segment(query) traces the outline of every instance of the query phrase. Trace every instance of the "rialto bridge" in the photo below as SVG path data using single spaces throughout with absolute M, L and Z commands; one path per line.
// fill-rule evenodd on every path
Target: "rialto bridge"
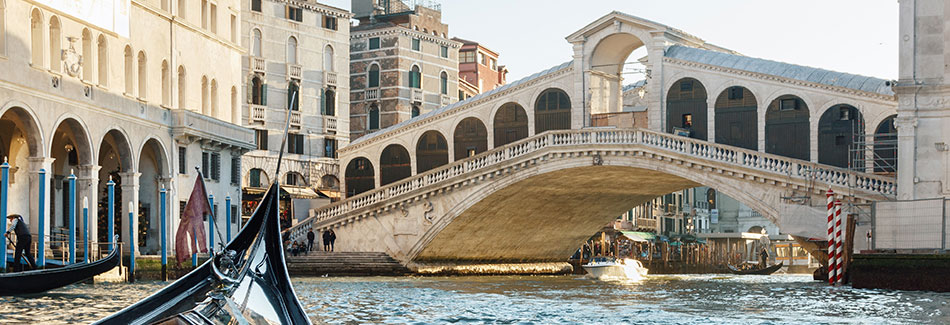
M 896 189 L 892 166 L 884 162 L 896 153 L 878 148 L 850 151 L 866 133 L 893 138 L 897 101 L 886 80 L 746 57 L 665 25 L 614 11 L 567 37 L 574 50 L 572 60 L 484 94 L 430 112 L 355 140 L 340 151 L 345 200 L 314 211 L 313 216 L 289 230 L 299 240 L 309 230 L 335 229 L 339 251 L 384 251 L 404 262 L 475 261 L 560 261 L 570 255 L 582 241 L 620 213 L 660 195 L 700 185 L 711 187 L 746 204 L 779 225 L 784 233 L 817 238 L 825 233 L 824 191 L 832 187 L 846 202 L 861 203 L 894 198 Z M 623 67 L 632 52 L 642 46 L 647 54 L 641 59 L 648 77 L 637 95 L 647 108 L 648 130 L 621 123 L 595 124 L 591 120 L 607 115 L 624 113 Z

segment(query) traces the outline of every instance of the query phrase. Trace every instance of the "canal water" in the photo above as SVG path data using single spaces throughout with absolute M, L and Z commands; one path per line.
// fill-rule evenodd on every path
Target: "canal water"
M 415 277 L 362 277 L 294 278 L 297 293 L 314 323 L 571 323 L 600 324 L 635 323 L 684 324 L 793 324 L 848 323 L 887 324 L 950 323 L 950 294 L 943 293 L 853 289 L 849 287 L 832 288 L 800 275 L 746 276 L 720 275 L 657 275 L 636 283 L 598 282 L 575 276 Z M 164 282 L 141 282 L 133 285 L 123 284 L 73 285 L 37 297 L 0 297 L 0 323 L 62 324 L 67 323 L 87 323 L 118 310 L 161 288 Z

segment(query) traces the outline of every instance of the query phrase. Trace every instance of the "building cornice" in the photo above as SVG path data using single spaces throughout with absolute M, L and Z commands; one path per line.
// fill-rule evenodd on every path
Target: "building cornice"
M 351 36 L 350 39 L 353 40 L 370 37 L 389 35 L 396 35 L 400 34 L 415 38 L 419 38 L 431 42 L 454 48 L 461 48 L 462 43 L 448 39 L 427 34 L 419 32 L 399 26 L 394 26 L 383 28 L 363 31 L 351 32 Z
M 352 13 L 346 10 L 339 8 L 318 3 L 314 3 L 291 0 L 273 0 L 271 1 L 292 5 L 301 8 L 335 17 L 349 19 L 353 17 Z

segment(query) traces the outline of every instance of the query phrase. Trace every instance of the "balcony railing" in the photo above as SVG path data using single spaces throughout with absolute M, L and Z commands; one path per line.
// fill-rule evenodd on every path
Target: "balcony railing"
M 259 123 L 264 124 L 266 120 L 266 106 L 250 104 L 249 107 L 249 123 L 253 124 L 254 123 Z
M 324 121 L 324 127 L 327 132 L 336 132 L 337 128 L 337 118 L 332 116 L 325 116 L 323 117 Z
M 365 100 L 375 100 L 379 99 L 379 92 L 380 92 L 379 88 L 370 88 L 365 91 Z
M 301 120 L 302 122 L 301 113 L 298 111 L 291 111 L 290 118 L 290 126 L 296 128 L 301 128 Z
M 302 80 L 302 67 L 301 65 L 293 64 L 287 64 L 287 74 L 288 78 L 293 79 Z
M 424 102 L 424 98 L 422 89 L 417 89 L 413 88 L 412 90 L 411 88 L 411 101 L 413 102 L 420 103 Z
M 441 106 L 446 106 L 452 103 L 452 99 L 450 96 L 446 95 L 441 95 Z
M 260 57 L 250 56 L 249 58 L 249 62 L 250 70 L 254 72 L 258 72 L 263 73 L 266 71 L 266 63 L 265 59 Z
M 335 72 L 329 71 L 325 71 L 324 75 L 325 79 L 326 86 L 331 86 L 336 87 L 337 85 L 338 78 L 337 77 L 337 73 Z

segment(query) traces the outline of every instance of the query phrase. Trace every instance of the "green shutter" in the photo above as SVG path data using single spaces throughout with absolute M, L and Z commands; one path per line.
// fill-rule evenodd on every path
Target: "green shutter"
M 320 95 L 320 110 L 322 115 L 327 115 L 326 112 L 326 95 L 325 91 L 321 97 Z
M 266 83 L 263 83 L 261 87 L 261 105 L 263 106 L 267 106 L 267 99 L 268 87 Z

